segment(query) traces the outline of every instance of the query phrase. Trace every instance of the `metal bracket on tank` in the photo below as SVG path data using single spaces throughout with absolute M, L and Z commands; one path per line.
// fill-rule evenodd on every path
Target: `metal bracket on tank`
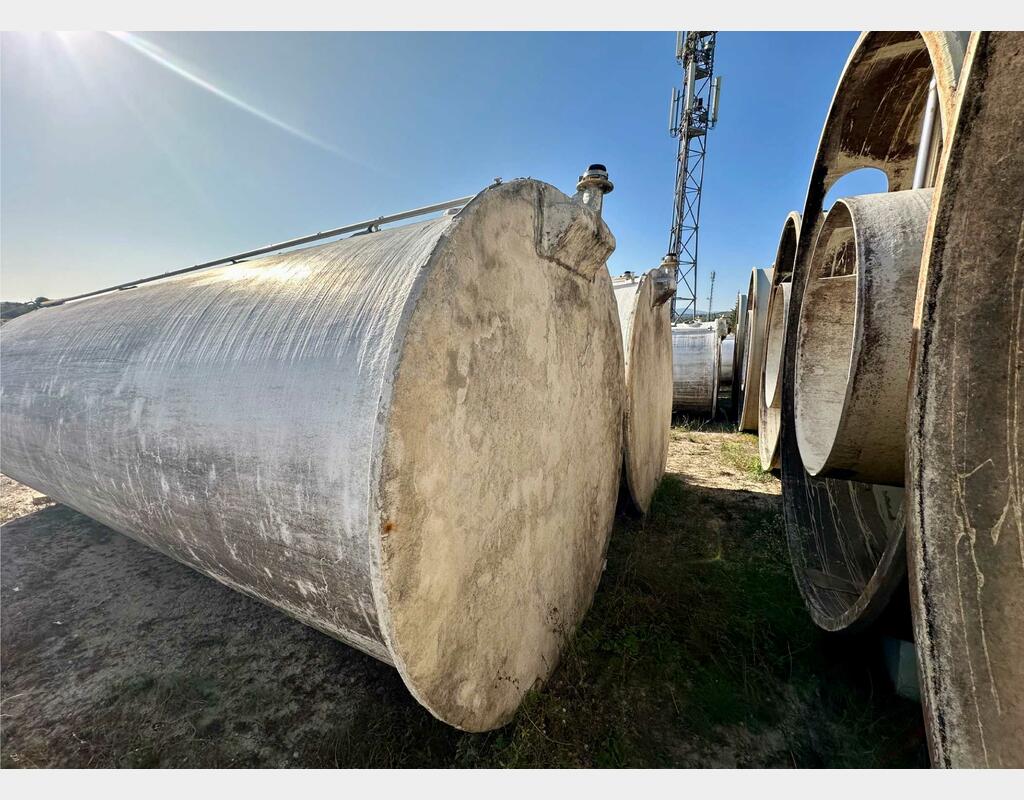
M 567 197 L 558 190 L 543 184 L 539 186 L 538 225 L 536 231 L 536 244 L 538 254 L 587 279 L 592 279 L 597 270 L 606 267 L 607 259 L 615 249 L 615 238 L 601 218 L 602 198 L 614 188 L 603 165 L 593 164 L 580 176 L 575 196 Z
M 658 268 L 652 271 L 654 298 L 654 306 L 660 306 L 675 296 L 677 289 L 677 283 L 676 274 L 679 260 L 671 253 L 664 257 Z
M 573 198 L 573 202 L 578 202 L 591 209 L 600 217 L 603 204 L 603 196 L 612 192 L 615 186 L 609 179 L 607 168 L 602 164 L 591 164 L 580 177 L 577 186 L 577 193 Z

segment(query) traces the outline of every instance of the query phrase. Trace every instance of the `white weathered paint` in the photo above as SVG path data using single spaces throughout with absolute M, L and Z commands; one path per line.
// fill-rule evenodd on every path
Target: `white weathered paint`
M 655 269 L 639 277 L 613 279 L 623 339 L 625 358 L 624 476 L 631 501 L 642 514 L 648 512 L 654 492 L 664 473 L 667 457 L 672 408 L 672 348 L 670 304 L 656 292 L 656 281 L 661 270 Z
M 193 274 L 30 313 L 4 327 L 1 378 L 3 472 L 102 522 L 395 666 L 415 696 L 439 718 L 468 730 L 490 729 L 508 720 L 525 693 L 548 676 L 596 588 L 614 515 L 621 464 L 623 355 L 606 261 L 615 241 L 598 215 L 545 183 L 519 179 L 483 191 L 456 215 Z

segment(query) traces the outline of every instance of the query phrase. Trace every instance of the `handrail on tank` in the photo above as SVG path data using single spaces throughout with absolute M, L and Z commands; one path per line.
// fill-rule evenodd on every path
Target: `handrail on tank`
M 349 233 L 361 231 L 367 233 L 375 232 L 382 225 L 465 205 L 476 196 L 475 194 L 430 205 L 305 236 L 266 246 L 230 256 L 202 263 L 152 276 L 81 294 L 38 303 L 41 308 L 58 306 L 71 301 L 78 300 L 110 292 L 134 288 L 138 285 L 206 268 L 227 264 L 232 264 L 253 257 Z

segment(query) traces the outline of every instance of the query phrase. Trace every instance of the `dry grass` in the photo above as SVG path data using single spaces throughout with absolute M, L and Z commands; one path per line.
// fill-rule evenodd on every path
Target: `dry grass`
M 88 576 L 64 554 L 49 554 L 46 571 L 17 578 L 41 593 L 34 613 L 52 615 L 62 602 L 73 609 L 106 586 L 111 594 L 81 619 L 82 635 L 73 641 L 51 628 L 49 615 L 10 635 L 22 607 L 5 595 L 3 670 L 3 766 L 337 766 L 388 767 L 925 766 L 926 752 L 919 707 L 894 696 L 881 670 L 881 649 L 873 638 L 836 638 L 815 629 L 802 605 L 789 568 L 776 479 L 751 470 L 757 440 L 733 431 L 674 427 L 669 469 L 646 520 L 622 517 L 616 523 L 605 574 L 595 600 L 548 685 L 529 697 L 508 727 L 486 734 L 463 734 L 435 720 L 409 697 L 394 671 L 59 507 L 45 511 L 55 535 L 72 524 L 92 525 L 96 542 L 81 544 L 81 558 L 90 557 Z M 143 620 L 121 632 L 102 612 Z M 117 552 L 101 561 L 96 548 L 103 542 Z M 128 566 L 136 570 L 128 577 L 104 572 Z M 154 651 L 148 660 L 132 654 L 143 648 Z M 176 622 L 171 597 L 183 611 Z

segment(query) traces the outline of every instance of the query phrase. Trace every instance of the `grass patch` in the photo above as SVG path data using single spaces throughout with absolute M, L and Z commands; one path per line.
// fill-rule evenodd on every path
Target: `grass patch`
M 679 413 L 673 414 L 672 429 L 675 432 L 712 433 L 735 433 L 737 425 L 721 416 L 716 416 L 713 420 L 703 416 L 691 416 Z
M 895 697 L 881 669 L 880 646 L 875 639 L 827 636 L 812 625 L 793 581 L 778 498 L 761 492 L 688 486 L 671 474 L 661 483 L 647 518 L 619 517 L 609 547 L 607 568 L 591 609 L 569 642 L 557 669 L 545 686 L 529 695 L 507 727 L 484 734 L 462 733 L 436 720 L 409 695 L 396 671 L 376 664 L 366 668 L 375 691 L 333 697 L 298 668 L 286 680 L 303 688 L 282 701 L 280 677 L 242 669 L 235 679 L 230 665 L 195 660 L 155 676 L 141 671 L 111 684 L 103 716 L 64 719 L 60 732 L 21 733 L 39 745 L 0 755 L 0 766 L 29 766 L 51 762 L 57 734 L 67 763 L 104 766 L 516 767 L 805 766 L 862 767 L 925 766 L 927 759 L 920 707 Z M 676 427 L 672 439 L 694 436 L 707 447 L 693 448 L 711 469 L 750 459 L 756 440 L 728 429 L 728 437 Z M 285 668 L 296 650 L 280 652 L 277 664 Z
M 509 726 L 487 734 L 462 734 L 434 721 L 413 704 L 374 703 L 337 743 L 329 765 L 390 767 L 440 765 L 483 767 L 833 766 L 881 767 L 927 764 L 919 707 L 894 697 L 871 654 L 879 649 L 864 640 L 837 641 L 813 627 L 791 577 L 783 523 L 776 507 L 748 501 L 743 492 L 693 490 L 671 475 L 662 482 L 646 521 L 619 518 L 610 548 L 607 569 L 593 606 L 564 653 L 561 664 L 545 687 L 529 696 Z
M 739 434 L 741 438 L 723 441 L 720 446 L 721 450 L 722 461 L 738 471 L 748 478 L 765 484 L 773 479 L 771 472 L 762 468 L 757 448 L 757 437 L 749 434 Z

